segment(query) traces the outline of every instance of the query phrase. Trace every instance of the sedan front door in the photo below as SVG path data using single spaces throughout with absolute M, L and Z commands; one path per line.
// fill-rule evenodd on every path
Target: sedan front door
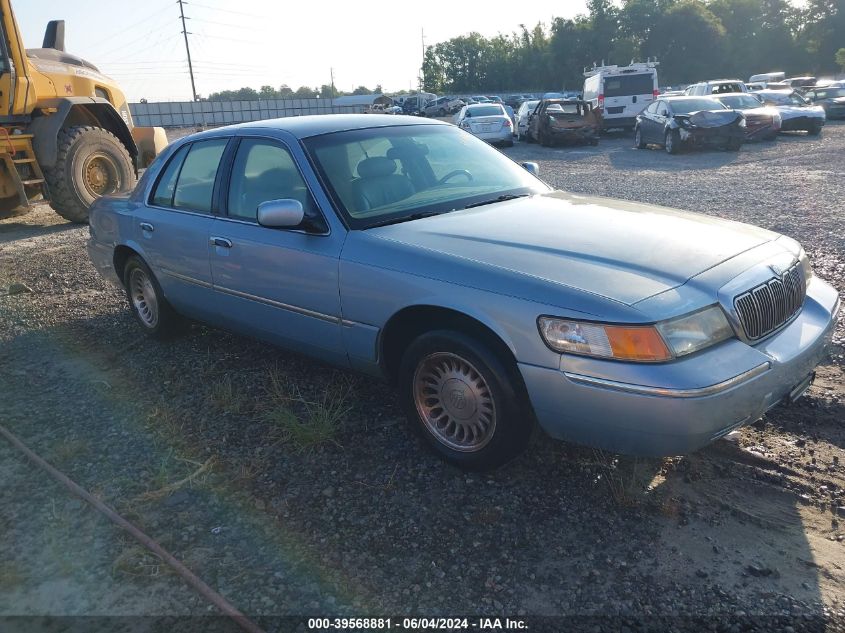
M 341 329 L 341 310 L 338 279 L 339 259 L 345 235 L 340 231 L 331 231 L 306 184 L 289 149 L 279 140 L 272 138 L 242 137 L 233 156 L 230 181 L 223 195 L 225 210 L 215 221 L 209 238 L 213 284 L 218 303 L 230 326 L 242 331 L 335 363 L 346 364 L 346 358 Z M 263 202 L 280 199 L 296 199 L 302 204 L 306 217 L 301 226 L 290 229 L 269 228 L 257 223 L 257 208 Z

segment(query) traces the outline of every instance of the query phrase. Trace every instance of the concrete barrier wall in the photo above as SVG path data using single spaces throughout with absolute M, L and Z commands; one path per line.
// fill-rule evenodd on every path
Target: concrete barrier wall
M 133 103 L 129 105 L 135 125 L 143 127 L 155 126 L 168 127 L 176 127 L 208 125 L 222 125 L 283 117 L 337 113 L 359 113 L 363 111 L 362 106 L 334 106 L 330 100 L 318 99 L 269 99 L 268 100 L 240 101 L 165 102 L 149 103 Z

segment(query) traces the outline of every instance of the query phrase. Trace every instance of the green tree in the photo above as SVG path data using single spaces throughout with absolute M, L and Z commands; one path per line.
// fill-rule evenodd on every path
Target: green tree
M 317 92 L 313 89 L 307 86 L 301 86 L 291 95 L 295 98 L 314 98 L 317 96 Z
M 841 68 L 844 73 L 845 71 L 845 48 L 840 48 L 836 53 L 835 58 L 836 64 Z
M 662 18 L 655 24 L 644 46 L 644 53 L 661 61 L 660 72 L 661 81 L 667 83 L 692 82 L 712 77 L 723 65 L 722 52 L 724 48 L 725 30 L 719 19 L 699 0 L 683 0 L 670 8 Z
M 269 99 L 276 98 L 277 94 L 276 90 L 272 86 L 268 85 L 263 85 L 259 90 L 259 97 L 263 99 Z

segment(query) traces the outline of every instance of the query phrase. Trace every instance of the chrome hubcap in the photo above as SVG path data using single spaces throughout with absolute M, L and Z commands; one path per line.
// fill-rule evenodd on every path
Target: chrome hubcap
M 156 293 L 151 281 L 145 271 L 139 268 L 134 268 L 130 274 L 129 285 L 130 296 L 134 308 L 142 323 L 147 327 L 152 329 L 156 327 L 158 320 L 158 310 Z
M 461 357 L 451 353 L 435 353 L 423 359 L 416 369 L 413 383 L 415 404 L 419 415 L 428 430 L 441 443 L 452 449 L 463 452 L 472 452 L 480 450 L 492 439 L 496 425 L 495 405 L 489 388 L 484 378 L 473 365 Z

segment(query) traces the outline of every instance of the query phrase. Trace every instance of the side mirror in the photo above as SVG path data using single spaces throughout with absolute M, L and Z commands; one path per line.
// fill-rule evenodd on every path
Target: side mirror
M 293 228 L 299 226 L 302 222 L 304 218 L 304 210 L 301 203 L 297 200 L 293 199 L 277 199 L 263 202 L 259 204 L 257 211 L 257 220 L 260 225 L 271 228 Z
M 534 162 L 524 162 L 520 164 L 524 169 L 536 177 L 540 176 L 539 175 L 539 167 L 538 163 Z

